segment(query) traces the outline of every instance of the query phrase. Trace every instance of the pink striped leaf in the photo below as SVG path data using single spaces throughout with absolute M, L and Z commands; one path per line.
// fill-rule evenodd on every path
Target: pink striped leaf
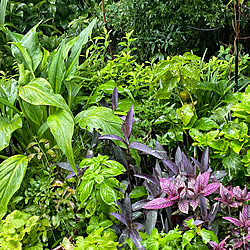
M 146 204 L 143 208 L 148 209 L 159 209 L 171 206 L 176 202 L 174 201 L 169 201 L 168 199 L 164 198 L 159 198 L 155 199 Z

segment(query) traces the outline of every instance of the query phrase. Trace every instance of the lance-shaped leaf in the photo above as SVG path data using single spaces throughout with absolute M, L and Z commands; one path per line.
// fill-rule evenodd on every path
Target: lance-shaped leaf
M 133 117 L 134 113 L 133 104 L 132 106 L 128 112 L 124 123 L 122 125 L 121 129 L 123 133 L 125 140 L 127 143 L 128 145 L 129 143 L 129 139 L 131 134 L 133 123 Z
M 69 78 L 70 80 L 74 74 L 78 65 L 79 65 L 79 57 L 83 47 L 88 41 L 88 38 L 95 24 L 97 19 L 94 19 L 88 26 L 88 27 L 83 30 L 80 34 L 78 38 L 72 47 L 70 55 L 66 63 L 66 71 L 65 78 Z
M 149 154 L 159 159 L 163 159 L 161 155 L 155 150 L 144 144 L 137 142 L 133 142 L 129 144 L 129 148 L 133 148 L 143 152 L 144 153 Z
M 118 94 L 117 87 L 115 87 L 113 91 L 112 98 L 112 110 L 115 111 L 117 107 L 118 101 Z
M 203 196 L 207 196 L 213 193 L 220 187 L 220 183 L 212 183 L 208 184 L 202 192 Z
M 169 199 L 165 198 L 157 198 L 153 200 L 146 204 L 143 208 L 148 209 L 158 209 L 165 208 L 171 206 L 175 203 L 177 202 L 175 201 L 170 201 Z
M 65 40 L 63 40 L 59 48 L 52 57 L 51 63 L 50 63 L 48 71 L 48 78 L 51 85 L 54 91 L 54 93 L 59 94 L 61 89 L 62 82 L 63 82 L 66 69 L 65 70 L 65 65 L 64 61 L 63 52 L 65 45 Z
M 162 161 L 162 162 L 164 165 L 165 166 L 171 170 L 174 174 L 174 175 L 178 175 L 179 170 L 176 164 L 174 164 L 171 160 L 165 159 L 163 160 Z
M 121 141 L 126 144 L 123 138 L 120 137 L 115 135 L 104 135 L 97 138 L 99 139 L 103 139 L 112 140 L 116 140 Z
M 42 78 L 37 78 L 33 80 L 28 84 L 24 86 L 19 88 L 19 95 L 22 99 L 31 104 L 36 105 L 50 105 L 55 106 L 68 111 L 70 114 L 71 112 L 63 97 L 62 96 L 58 94 L 54 94 L 53 90 L 49 82 Z
M 13 132 L 17 129 L 22 127 L 22 120 L 20 116 L 21 115 L 16 114 L 12 119 L 10 122 L 7 118 L 1 117 L 0 118 L 0 151 L 8 146 L 11 138 L 12 132 Z
M 67 112 L 63 110 L 59 110 L 54 114 L 49 116 L 47 122 L 51 132 L 56 140 L 57 144 L 66 156 L 72 168 L 77 175 L 77 167 L 76 169 L 74 158 L 72 146 L 71 142 L 74 130 L 74 121 L 71 115 Z
M 243 225 L 243 224 L 240 220 L 230 217 L 224 217 L 222 218 L 231 222 L 236 226 L 238 227 L 242 227 Z
M 27 168 L 28 163 L 28 159 L 26 156 L 20 155 L 15 155 L 2 162 L 0 165 L 0 218 L 1 220 L 7 210 L 7 205 L 9 201 L 15 192 L 19 189 Z

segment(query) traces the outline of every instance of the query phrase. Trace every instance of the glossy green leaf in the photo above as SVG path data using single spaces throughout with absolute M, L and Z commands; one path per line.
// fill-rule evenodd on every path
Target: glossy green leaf
M 64 61 L 63 52 L 65 45 L 65 41 L 64 39 L 62 43 L 61 43 L 60 47 L 52 57 L 51 63 L 50 63 L 48 71 L 48 78 L 51 85 L 53 89 L 56 94 L 60 93 L 61 89 L 61 86 L 64 79 L 65 72 L 66 70 Z
M 66 63 L 66 71 L 65 78 L 69 78 L 70 79 L 74 74 L 76 69 L 79 64 L 79 57 L 82 49 L 84 45 L 88 42 L 88 38 L 95 24 L 97 19 L 94 19 L 88 26 L 88 27 L 83 30 L 80 34 L 78 38 L 72 47 L 70 55 Z
M 102 171 L 102 175 L 107 176 L 105 177 L 112 176 L 116 176 L 121 174 L 125 171 L 126 171 L 125 167 L 120 163 L 116 161 L 110 160 L 108 160 L 103 163 L 103 164 L 108 167 L 109 168 L 107 168 Z
M 6 8 L 7 6 L 8 0 L 1 0 L 0 7 L 0 25 L 4 25 L 5 23 Z
M 214 128 L 219 128 L 219 127 L 216 122 L 209 118 L 204 117 L 200 119 L 195 122 L 195 128 L 201 130 L 208 131 Z
M 33 122 L 39 126 L 40 126 L 43 119 L 43 107 L 39 105 L 33 105 L 27 102 L 22 100 L 22 103 L 24 110 L 23 110 L 26 117 L 30 119 Z
M 190 105 L 186 104 L 184 104 L 181 108 L 177 109 L 177 114 L 178 116 L 182 121 L 184 125 L 185 126 L 189 125 L 188 124 L 191 120 L 194 115 L 193 109 Z
M 115 200 L 115 193 L 113 189 L 108 185 L 104 183 L 103 182 L 100 186 L 100 194 L 102 199 L 107 205 L 111 205 Z
M 10 122 L 7 118 L 3 117 L 0 116 L 0 151 L 8 146 L 11 138 L 12 132 L 13 132 L 17 129 L 22 127 L 22 120 L 20 116 L 21 115 L 16 114 L 12 119 Z
M 95 129 L 99 131 L 101 134 L 106 135 L 115 134 L 113 135 L 123 136 L 121 131 L 122 121 L 120 118 L 115 115 L 111 109 L 103 107 L 92 107 L 88 109 L 88 110 L 80 112 L 76 117 L 75 119 L 76 123 L 79 123 L 79 126 L 84 129 L 86 128 L 91 132 Z
M 200 234 L 204 243 L 206 244 L 210 241 L 211 241 L 219 243 L 218 240 L 218 238 L 213 231 L 207 230 L 203 228 L 200 232 Z
M 80 199 L 81 203 L 84 203 L 88 198 L 91 194 L 93 189 L 94 184 L 94 180 L 83 180 L 81 183 L 79 190 L 80 192 Z
M 72 117 L 67 111 L 63 110 L 59 110 L 54 114 L 49 116 L 47 120 L 48 126 L 55 139 L 57 143 L 57 144 L 66 156 L 71 166 L 75 173 L 77 173 L 77 170 L 75 164 L 73 151 L 71 142 L 74 130 L 74 121 Z
M 71 112 L 65 101 L 62 96 L 58 94 L 54 94 L 54 93 L 51 86 L 48 81 L 42 78 L 37 78 L 33 80 L 28 84 L 19 88 L 19 95 L 22 99 L 31 104 L 36 105 L 50 105 L 55 106 L 68 111 L 70 114 Z
M 93 196 L 91 199 L 89 199 L 85 208 L 85 215 L 88 219 L 90 217 L 95 213 L 97 205 L 96 207 L 96 200 Z
M 143 186 L 137 186 L 137 187 L 133 189 L 129 195 L 131 199 L 134 198 L 139 198 L 144 196 L 147 195 L 147 192 L 145 187 Z
M 15 155 L 2 162 L 0 165 L 0 219 L 4 216 L 7 211 L 7 205 L 9 201 L 15 192 L 19 189 L 27 168 L 28 162 L 28 160 L 26 156 L 20 155 Z

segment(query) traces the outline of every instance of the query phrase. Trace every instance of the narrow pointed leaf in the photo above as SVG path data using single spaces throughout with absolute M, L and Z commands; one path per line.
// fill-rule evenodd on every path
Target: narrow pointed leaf
M 159 198 L 155 199 L 146 204 L 143 208 L 148 209 L 159 209 L 171 206 L 176 202 L 174 201 L 169 201 L 168 199 L 164 198 Z
M 121 141 L 125 143 L 124 139 L 118 136 L 114 135 L 104 135 L 99 137 L 97 138 L 99 139 L 103 139 L 112 140 L 116 140 Z
M 112 110 L 114 110 L 115 111 L 117 107 L 118 101 L 118 94 L 117 87 L 115 87 L 113 91 L 112 98 Z
M 47 122 L 51 132 L 56 140 L 57 144 L 66 156 L 72 168 L 77 175 L 77 170 L 75 164 L 73 151 L 71 142 L 74 130 L 74 121 L 72 117 L 67 111 L 63 110 L 59 110 L 54 114 L 49 116 Z
M 131 239 L 135 245 L 138 250 L 146 250 L 146 249 L 141 243 L 142 240 L 138 232 L 134 229 L 130 230 L 129 231 L 129 235 Z
M 0 220 L 4 216 L 7 211 L 7 205 L 9 201 L 15 192 L 19 189 L 27 168 L 28 163 L 28 159 L 26 156 L 20 155 L 15 155 L 2 162 L 0 165 Z
M 83 47 L 88 41 L 88 38 L 95 24 L 97 19 L 94 19 L 80 34 L 78 38 L 72 47 L 70 55 L 66 63 L 66 71 L 65 78 L 69 78 L 70 80 L 74 74 L 78 65 L 79 65 L 79 57 Z
M 224 217 L 222 218 L 231 222 L 232 222 L 235 226 L 240 227 L 244 225 L 241 223 L 242 222 L 237 219 L 230 217 Z
M 176 175 L 178 174 L 179 170 L 177 166 L 171 161 L 166 159 L 162 160 L 163 164 L 167 167 Z
M 207 208 L 205 199 L 201 194 L 199 197 L 199 202 L 201 214 L 201 218 L 205 220 L 206 220 L 207 216 Z
M 215 218 L 218 211 L 220 205 L 219 202 L 215 202 L 217 203 L 213 204 L 213 206 L 212 206 L 208 215 L 209 223 L 212 223 Z
M 62 83 L 64 79 L 65 71 L 65 65 L 64 61 L 63 52 L 65 45 L 65 40 L 63 40 L 60 46 L 60 47 L 52 57 L 51 63 L 50 63 L 48 71 L 48 78 L 51 85 L 53 89 L 55 94 L 59 94 L 60 92 Z
M 133 114 L 134 116 L 133 104 L 132 106 L 128 112 L 124 123 L 123 122 L 122 128 L 121 128 L 124 135 L 124 137 L 128 144 L 128 142 L 131 134 L 133 123 Z
M 207 147 L 203 153 L 201 158 L 201 162 L 202 168 L 204 172 L 208 170 L 209 164 L 209 148 Z
M 114 217 L 125 225 L 128 226 L 128 224 L 124 216 L 118 213 L 110 213 L 110 215 L 114 216 Z
M 144 153 L 149 154 L 159 159 L 163 159 L 157 151 L 144 144 L 137 142 L 132 142 L 131 144 L 130 142 L 129 148 L 133 148 L 143 152 Z

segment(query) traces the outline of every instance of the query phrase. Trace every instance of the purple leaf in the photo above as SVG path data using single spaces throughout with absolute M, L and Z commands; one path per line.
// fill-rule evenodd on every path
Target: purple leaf
M 131 222 L 132 224 L 132 217 L 131 219 L 132 211 L 131 200 L 128 194 L 126 194 L 126 195 L 123 202 L 123 214 L 126 219 L 130 225 Z
M 175 162 L 178 168 L 180 169 L 181 168 L 182 154 L 182 153 L 179 147 L 178 146 L 175 156 Z
M 139 234 L 136 230 L 132 229 L 133 230 L 129 230 L 129 235 L 131 238 L 131 239 L 135 245 L 138 250 L 146 250 L 146 249 L 141 243 L 142 240 Z
M 171 206 L 176 202 L 174 201 L 170 201 L 166 198 L 158 198 L 156 199 L 155 199 L 146 204 L 143 208 L 148 209 L 159 209 Z
M 243 226 L 242 222 L 240 220 L 230 217 L 222 217 L 222 218 L 231 222 L 236 226 L 239 227 Z
M 242 213 L 246 219 L 246 220 L 250 220 L 250 205 L 246 204 L 243 209 L 242 212 Z
M 202 171 L 205 172 L 208 170 L 209 164 L 209 148 L 207 147 L 203 153 L 201 159 L 201 161 Z
M 167 160 L 168 159 L 168 155 L 166 151 L 164 149 L 162 145 L 156 141 L 155 143 L 157 152 L 162 156 L 162 158 L 166 159 Z
M 145 200 L 140 200 L 132 204 L 132 209 L 133 211 L 137 211 L 144 207 L 149 201 L 150 203 L 150 200 L 148 199 L 143 199 Z
M 182 200 L 178 202 L 178 207 L 181 212 L 188 214 L 189 206 L 189 204 L 187 200 Z
M 199 197 L 199 202 L 201 214 L 202 219 L 206 220 L 207 218 L 207 207 L 205 199 L 201 194 Z
M 226 241 L 230 236 L 229 235 L 219 243 L 220 250 L 221 248 L 222 250 L 224 246 L 226 242 Z
M 204 223 L 204 221 L 196 219 L 194 222 L 195 227 L 196 226 L 200 225 Z
M 137 177 L 147 180 L 152 183 L 156 185 L 158 185 L 158 181 L 155 179 L 157 178 L 148 174 L 143 174 L 145 173 L 141 174 L 136 174 L 133 176 Z
M 203 187 L 207 186 L 208 182 L 209 182 L 210 174 L 209 172 L 206 172 L 201 175 L 201 176 L 203 180 L 202 185 Z
M 219 188 L 220 184 L 221 183 L 210 183 L 212 184 L 208 184 L 202 192 L 203 196 L 207 196 L 213 193 Z
M 143 152 L 147 154 L 151 155 L 159 159 L 163 159 L 157 151 L 144 144 L 137 142 L 133 142 L 129 144 L 129 148 L 133 148 Z
M 117 220 L 121 221 L 124 225 L 128 226 L 128 224 L 126 220 L 123 215 L 122 215 L 118 213 L 110 213 L 110 215 L 114 216 Z
M 112 94 L 112 110 L 115 111 L 117 107 L 118 101 L 118 94 L 117 87 L 115 87 Z
M 179 170 L 177 166 L 172 162 L 172 161 L 166 159 L 162 160 L 162 163 L 167 167 L 176 175 L 178 174 Z
M 181 169 L 185 171 L 189 177 L 191 174 L 191 176 L 195 176 L 196 174 L 196 168 L 192 166 L 192 165 L 187 156 L 182 152 L 182 158 L 181 165 Z
M 132 224 L 132 226 L 133 228 L 138 230 L 142 228 L 143 226 L 144 225 L 140 223 L 136 223 L 136 222 Z
M 213 249 L 218 250 L 219 249 L 219 245 L 215 242 L 211 241 L 209 241 L 209 243 Z
M 240 238 L 239 240 L 236 240 L 236 242 L 233 246 L 233 249 L 236 249 L 242 246 L 243 242 Z
M 213 204 L 213 206 L 212 206 L 208 215 L 209 223 L 211 224 L 215 218 L 219 208 L 219 202 L 215 202 L 217 203 Z
M 166 179 L 160 178 L 160 185 L 163 191 L 167 194 L 171 196 L 177 195 L 176 194 L 176 187 L 173 183 Z
M 125 121 L 122 126 L 122 128 L 121 128 L 124 135 L 124 137 L 128 144 L 129 144 L 129 139 L 131 134 L 133 123 L 133 114 L 134 116 L 133 104 L 127 114 Z
M 99 136 L 98 139 L 103 139 L 112 140 L 116 140 L 124 142 L 126 144 L 123 138 L 120 137 L 116 135 L 102 135 L 104 136 Z
M 193 199 L 190 203 L 190 204 L 192 207 L 194 211 L 197 207 L 199 203 L 198 199 Z

